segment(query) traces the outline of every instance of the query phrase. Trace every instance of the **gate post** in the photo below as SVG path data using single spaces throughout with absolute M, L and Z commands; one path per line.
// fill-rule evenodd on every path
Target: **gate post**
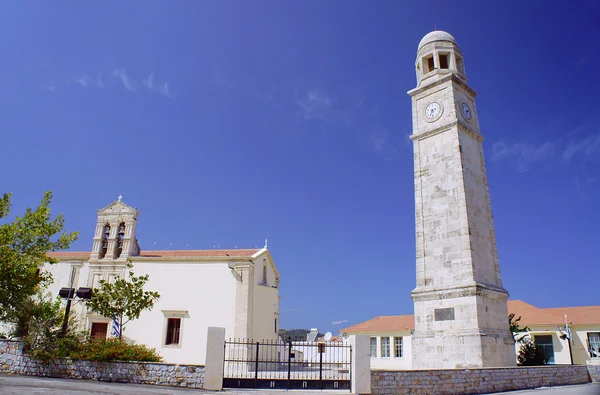
M 204 384 L 202 388 L 209 390 L 222 390 L 223 382 L 223 377 L 225 346 L 225 328 L 219 327 L 207 327 L 207 337 Z
M 371 379 L 370 356 L 370 350 L 369 337 L 365 335 L 349 335 L 349 342 L 351 346 L 351 353 L 352 357 L 351 366 L 351 392 L 355 394 L 371 394 Z

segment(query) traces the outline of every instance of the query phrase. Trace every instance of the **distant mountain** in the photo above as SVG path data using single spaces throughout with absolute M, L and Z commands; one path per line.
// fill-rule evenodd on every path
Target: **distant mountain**
M 310 333 L 310 329 L 292 329 L 288 330 L 284 329 L 280 329 L 279 334 L 284 341 L 287 341 L 290 336 L 293 341 L 306 341 L 308 333 Z M 319 332 L 317 338 L 323 337 L 325 335 Z

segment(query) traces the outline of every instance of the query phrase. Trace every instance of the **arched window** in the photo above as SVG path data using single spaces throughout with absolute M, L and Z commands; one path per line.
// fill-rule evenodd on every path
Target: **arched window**
M 115 259 L 120 257 L 120 256 L 122 252 L 124 236 L 125 236 L 125 223 L 121 222 L 119 225 L 117 238 L 116 242 L 115 253 Z
M 108 241 L 110 234 L 110 225 L 106 224 L 103 229 L 101 245 L 99 255 L 99 259 L 103 259 L 106 255 L 108 246 Z

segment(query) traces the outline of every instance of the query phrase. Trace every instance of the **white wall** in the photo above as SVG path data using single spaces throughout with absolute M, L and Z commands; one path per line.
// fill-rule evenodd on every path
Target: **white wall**
M 369 337 L 369 345 L 370 343 L 370 338 L 374 336 L 377 340 L 377 357 L 371 357 L 371 369 L 394 370 L 408 370 L 412 369 L 412 352 L 410 331 L 396 331 L 394 332 L 360 333 L 351 333 L 358 335 L 365 335 Z M 381 357 L 381 337 L 390 337 L 390 357 Z M 403 346 L 402 357 L 394 357 L 394 348 L 393 337 L 403 337 Z
M 149 274 L 149 280 L 144 289 L 160 292 L 161 298 L 151 311 L 144 311 L 139 318 L 125 325 L 124 337 L 154 348 L 170 363 L 205 364 L 207 327 L 225 327 L 227 337 L 233 336 L 235 312 L 236 279 L 228 267 L 228 263 L 135 261 L 133 270 L 136 276 Z M 45 268 L 53 274 L 54 282 L 49 288 L 53 296 L 57 296 L 59 288 L 68 286 L 71 269 L 71 264 L 63 262 L 53 265 L 46 265 Z M 180 346 L 165 346 L 166 322 L 169 314 L 182 316 Z M 96 319 L 106 323 L 106 319 L 86 315 L 82 303 L 78 302 L 73 305 L 73 310 L 78 312 L 82 329 L 89 330 L 92 321 Z M 89 266 L 86 261 L 79 271 L 74 288 L 89 286 L 88 282 Z
M 150 278 L 145 289 L 156 291 L 162 296 L 152 311 L 142 313 L 141 318 L 126 325 L 124 334 L 135 341 L 156 348 L 170 363 L 181 363 L 204 364 L 205 360 L 207 331 L 208 326 L 225 328 L 226 336 L 232 336 L 234 327 L 235 289 L 236 280 L 227 263 L 175 262 L 135 262 L 134 271 L 136 275 L 149 274 Z M 181 320 L 180 346 L 165 346 L 166 326 L 166 317 L 176 311 L 187 312 Z
M 270 261 L 265 253 L 254 260 L 255 264 L 253 312 L 252 322 L 253 322 L 252 336 L 254 340 L 278 340 L 278 334 L 275 330 L 275 321 L 276 313 L 279 313 L 279 296 L 275 274 Z M 263 285 L 263 271 L 266 264 L 267 272 L 267 281 Z M 279 330 L 279 317 L 277 317 L 278 321 L 277 326 Z

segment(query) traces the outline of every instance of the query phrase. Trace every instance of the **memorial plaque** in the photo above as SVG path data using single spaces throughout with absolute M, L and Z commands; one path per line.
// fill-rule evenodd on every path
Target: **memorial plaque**
M 435 317 L 435 321 L 439 321 L 454 320 L 455 318 L 454 312 L 454 308 L 445 308 L 441 309 L 435 309 L 434 311 Z

